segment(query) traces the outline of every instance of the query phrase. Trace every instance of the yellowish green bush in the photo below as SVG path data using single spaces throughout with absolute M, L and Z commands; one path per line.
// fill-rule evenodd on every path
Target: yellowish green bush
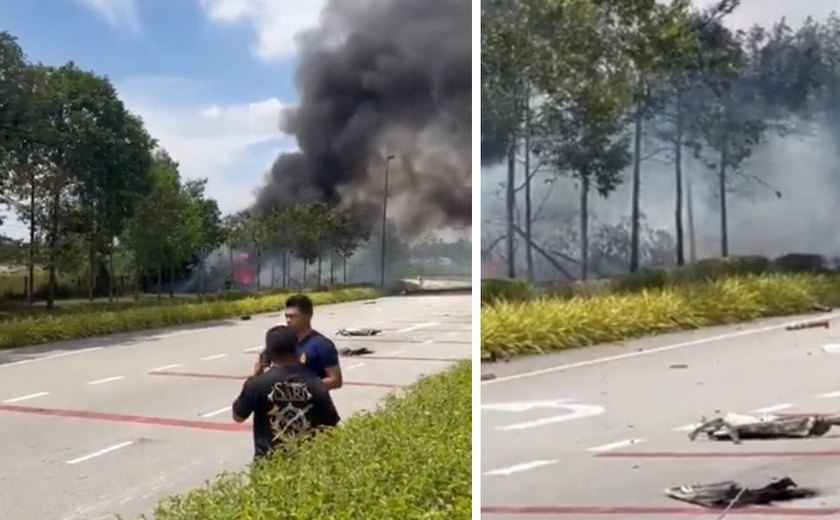
M 0 321 L 0 349 L 60 340 L 73 339 L 192 323 L 282 310 L 288 294 L 270 294 L 235 300 L 218 300 L 154 306 L 142 306 L 112 310 L 101 309 L 93 312 L 81 312 L 68 314 L 27 316 Z M 318 305 L 378 297 L 379 291 L 373 288 L 348 288 L 330 291 L 309 293 L 314 303 Z
M 840 306 L 840 276 L 796 274 L 769 274 L 767 275 L 724 278 L 706 283 L 683 284 L 657 289 L 645 289 L 635 293 L 619 293 L 567 299 L 555 298 L 542 298 L 525 301 L 499 301 L 483 306 L 481 315 L 482 353 L 517 354 L 538 353 L 628 339 L 645 335 L 739 322 L 758 318 L 809 312 L 815 304 Z
M 334 520 L 385 519 L 416 520 L 465 520 L 471 518 L 471 367 L 469 362 L 463 362 L 445 373 L 425 378 L 416 384 L 403 396 L 392 396 L 375 412 L 352 417 L 344 425 L 306 444 L 289 448 L 264 464 L 255 465 L 249 473 L 225 473 L 201 489 L 162 501 L 153 516 L 158 520 L 254 520 L 259 519 Z

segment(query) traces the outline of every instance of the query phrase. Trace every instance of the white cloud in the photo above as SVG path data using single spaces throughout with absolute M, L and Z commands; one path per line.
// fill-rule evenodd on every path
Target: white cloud
M 118 91 L 128 108 L 142 117 L 148 130 L 179 163 L 184 178 L 208 178 L 208 194 L 217 200 L 223 212 L 231 212 L 244 208 L 253 201 L 255 189 L 261 184 L 265 174 L 280 151 L 295 148 L 294 141 L 279 131 L 279 121 L 283 105 L 276 97 L 249 103 L 221 105 L 201 102 L 201 85 L 172 78 L 162 78 L 159 83 L 153 78 L 138 78 L 117 84 Z M 180 89 L 172 90 L 174 85 L 180 85 Z M 184 102 L 191 96 L 193 102 Z
M 297 34 L 316 25 L 327 0 L 199 0 L 210 20 L 229 23 L 243 21 L 253 26 L 257 36 L 257 40 L 253 48 L 254 54 L 261 59 L 266 60 L 289 57 L 297 53 L 297 48 L 295 38 Z
M 836 0 L 742 0 L 740 5 L 731 16 L 727 17 L 727 21 L 731 26 L 739 28 L 746 28 L 754 24 L 759 24 L 768 28 L 785 16 L 789 24 L 795 27 L 802 23 L 809 15 L 819 20 L 824 18 L 833 10 L 840 8 Z M 696 5 L 705 7 L 716 4 L 718 0 L 695 0 Z
M 107 21 L 111 25 L 117 27 L 126 27 L 137 33 L 141 30 L 141 25 L 135 0 L 75 0 L 83 5 L 95 11 Z

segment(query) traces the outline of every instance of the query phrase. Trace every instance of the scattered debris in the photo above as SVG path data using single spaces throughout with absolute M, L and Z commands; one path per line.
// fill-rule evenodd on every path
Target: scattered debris
M 763 487 L 751 489 L 740 485 L 734 481 L 726 481 L 709 484 L 699 484 L 673 487 L 665 490 L 665 494 L 674 499 L 709 508 L 720 509 L 726 509 L 742 507 L 752 505 L 766 505 L 776 502 L 815 497 L 818 493 L 812 489 L 798 487 L 796 483 L 787 476 Z
M 806 329 L 810 328 L 814 328 L 823 327 L 827 329 L 831 326 L 828 319 L 822 319 L 824 320 L 819 320 L 801 323 L 788 326 L 786 330 L 790 331 Z
M 367 301 L 363 302 L 363 305 L 370 305 L 378 303 L 374 300 L 370 300 L 372 301 Z
M 481 377 L 481 381 L 484 381 L 496 379 L 497 376 L 495 374 L 491 373 L 486 373 L 488 374 L 482 374 Z
M 243 321 L 247 321 L 251 319 L 251 316 L 249 315 L 244 315 L 239 318 Z
M 510 362 L 511 358 L 509 354 L 500 353 L 493 351 L 488 354 L 482 354 L 481 359 L 482 362 L 489 362 L 494 363 L 500 360 L 500 359 L 505 362 Z
M 374 336 L 382 332 L 380 329 L 368 328 L 343 328 L 339 330 L 338 329 L 337 334 L 341 336 Z
M 370 354 L 374 354 L 374 351 L 370 349 L 365 347 L 356 348 L 355 349 L 349 348 L 343 348 L 338 351 L 341 356 L 351 357 L 352 356 L 358 356 Z
M 836 353 L 840 353 L 840 344 L 829 344 L 823 346 L 822 349 L 825 353 L 833 354 Z
M 688 368 L 689 365 L 687 364 L 671 364 L 669 368 L 674 369 L 684 369 Z
M 830 307 L 819 304 L 812 304 L 811 308 L 815 311 L 820 312 L 831 312 L 833 309 Z
M 724 417 L 720 417 L 710 420 L 702 419 L 701 424 L 689 434 L 689 439 L 693 441 L 699 434 L 704 433 L 711 439 L 718 440 L 729 439 L 738 444 L 744 439 L 801 438 L 821 436 L 828 432 L 832 426 L 840 425 L 840 415 L 750 415 L 727 413 Z

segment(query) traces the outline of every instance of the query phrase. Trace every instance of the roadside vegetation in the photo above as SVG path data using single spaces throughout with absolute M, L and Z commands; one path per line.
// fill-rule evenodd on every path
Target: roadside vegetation
M 335 520 L 384 519 L 465 520 L 471 518 L 472 454 L 471 398 L 472 388 L 470 362 L 463 362 L 446 372 L 424 378 L 400 395 L 390 396 L 377 411 L 353 416 L 342 426 L 305 445 L 291 446 L 266 463 L 257 465 L 245 472 L 223 474 L 202 488 L 161 502 L 151 519 L 161 520 L 239 520 L 263 518 L 293 518 L 299 520 L 331 519 Z

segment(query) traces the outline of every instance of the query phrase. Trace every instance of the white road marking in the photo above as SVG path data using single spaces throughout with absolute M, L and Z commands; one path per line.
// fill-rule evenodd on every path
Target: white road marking
M 777 411 L 779 411 L 793 407 L 795 405 L 788 403 L 779 404 L 760 408 L 753 410 L 754 413 L 771 413 Z
M 258 346 L 247 348 L 242 351 L 247 352 L 249 352 L 248 353 L 261 351 L 265 348 L 264 347 L 263 345 L 258 345 Z
M 424 341 L 424 344 L 431 344 L 435 342 L 435 340 L 433 339 L 429 339 Z
M 162 367 L 157 367 L 152 369 L 151 372 L 157 372 L 180 367 L 183 365 L 179 364 L 169 364 L 171 365 L 160 366 Z
M 822 347 L 822 350 L 827 353 L 833 354 L 834 353 L 840 353 L 840 344 L 827 344 Z
M 644 350 L 630 352 L 573 363 L 565 364 L 484 381 L 480 383 L 484 385 L 489 385 L 548 374 L 552 373 L 595 365 L 675 350 L 687 347 L 778 330 L 783 330 L 790 326 L 810 322 L 810 319 L 782 323 L 773 325 L 712 336 Z M 834 313 L 824 318 L 829 320 L 840 317 L 840 313 Z
M 92 459 L 106 454 L 126 447 L 132 445 L 136 441 L 129 441 L 120 443 L 98 451 L 84 456 L 79 458 L 70 460 L 65 463 L 72 465 Z
M 546 408 L 556 410 L 567 410 L 567 413 L 520 423 L 497 427 L 496 431 L 506 431 L 527 429 L 603 414 L 606 410 L 601 406 L 571 403 L 569 399 L 555 399 L 557 400 L 502 403 L 480 405 L 482 409 L 509 412 L 525 412 L 533 409 Z
M 840 397 L 840 391 L 835 391 L 833 392 L 829 392 L 816 395 L 815 397 L 824 399 L 827 398 L 835 398 Z
M 231 411 L 233 405 L 229 405 L 225 407 L 217 410 L 216 410 L 203 414 L 200 415 L 201 417 L 206 418 L 212 417 L 223 413 Z
M 97 385 L 106 383 L 120 380 L 125 379 L 125 376 L 114 376 L 112 377 L 111 377 L 99 380 L 91 381 L 87 382 L 88 385 Z
M 402 350 L 398 350 L 391 353 L 392 356 L 398 356 L 404 353 L 406 351 Z
M 66 357 L 86 353 L 103 349 L 105 347 L 92 347 L 83 349 L 64 352 L 40 357 L 36 357 L 25 359 L 3 364 L 0 364 L 0 369 L 7 367 L 17 366 L 42 361 Z
M 49 395 L 51 392 L 38 392 L 40 393 L 35 393 L 22 396 L 10 399 L 5 400 L 2 402 L 10 404 L 23 401 L 43 396 Z
M 425 323 L 418 324 L 406 328 L 400 329 L 395 332 L 399 333 L 403 333 L 410 332 L 434 326 L 438 324 L 438 322 L 427 322 Z
M 208 361 L 223 358 L 227 356 L 227 354 L 219 354 L 215 355 L 207 356 L 201 358 L 202 361 Z
M 626 439 L 623 440 L 590 448 L 585 451 L 589 452 L 600 453 L 609 451 L 641 443 L 645 441 L 645 439 Z
M 345 368 L 345 370 L 349 370 L 361 367 L 365 365 L 365 363 L 356 363 Z
M 506 476 L 511 474 L 525 471 L 557 463 L 557 460 L 538 460 L 535 461 L 519 464 L 505 468 L 486 472 L 483 474 L 486 476 Z

